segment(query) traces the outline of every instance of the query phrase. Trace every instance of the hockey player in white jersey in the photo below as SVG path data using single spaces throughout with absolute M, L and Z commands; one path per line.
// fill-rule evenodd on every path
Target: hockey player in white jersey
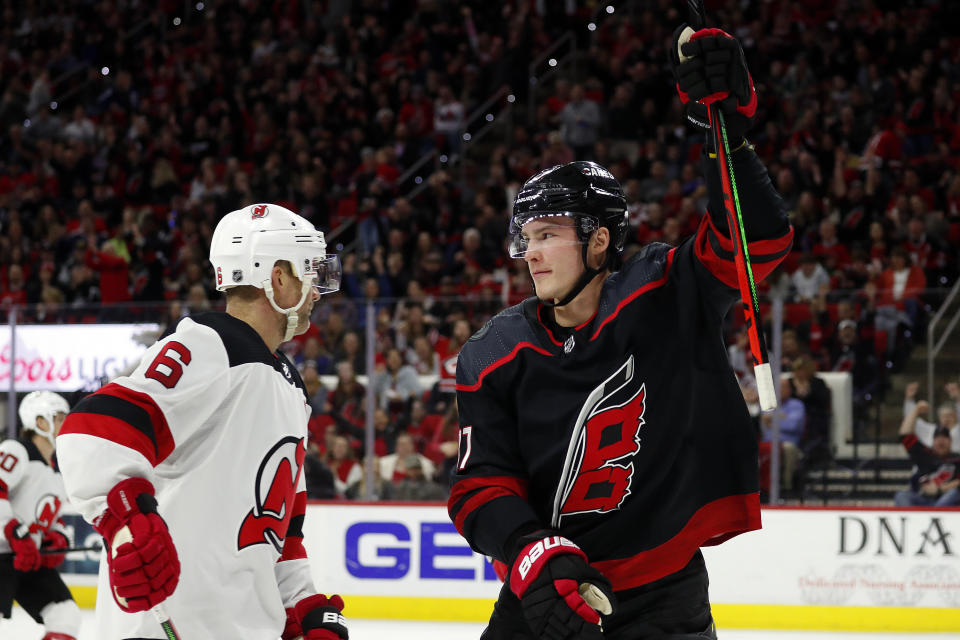
M 60 514 L 65 502 L 62 480 L 51 465 L 56 435 L 70 408 L 64 397 L 49 391 L 34 391 L 24 396 L 18 408 L 23 427 L 21 438 L 0 441 L 0 527 L 4 533 L 0 540 L 0 616 L 10 618 L 14 599 L 37 622 L 45 627 L 44 640 L 76 640 L 80 623 L 79 610 L 56 568 L 65 560 L 65 554 L 56 552 L 69 547 L 68 537 Z
M 339 289 L 340 268 L 337 256 L 327 255 L 324 236 L 301 216 L 275 204 L 257 204 L 226 214 L 217 225 L 209 250 L 218 289 L 226 293 L 226 313 L 205 313 L 186 318 L 148 350 L 135 370 L 82 400 L 69 415 L 57 440 L 60 464 L 69 497 L 76 508 L 104 536 L 109 552 L 101 563 L 97 602 L 97 637 L 106 640 L 166 638 L 150 610 L 161 602 L 183 638 L 214 638 L 335 640 L 348 638 L 341 597 L 317 594 L 301 538 L 306 498 L 303 464 L 310 408 L 297 370 L 278 349 L 279 344 L 307 330 L 312 307 L 322 294 Z

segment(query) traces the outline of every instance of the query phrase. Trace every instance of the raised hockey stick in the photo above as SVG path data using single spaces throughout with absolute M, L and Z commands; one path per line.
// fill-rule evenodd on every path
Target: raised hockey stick
M 167 640 L 182 640 L 165 608 L 162 603 L 153 607 L 151 611 L 164 633 Z M 119 546 L 133 540 L 132 534 L 127 526 L 124 526 L 118 530 L 112 541 L 111 548 L 114 557 Z M 125 599 L 115 594 L 118 601 L 125 601 Z
M 708 109 L 717 155 L 717 162 L 721 180 L 728 223 L 734 246 L 734 258 L 750 347 L 753 360 L 760 406 L 765 412 L 776 408 L 777 402 L 774 382 L 767 349 L 762 331 L 758 297 L 749 254 L 748 243 L 744 226 L 723 114 L 716 104 L 711 104 Z M 705 28 L 705 11 L 703 0 L 687 0 L 689 24 L 693 27 L 692 31 Z M 678 51 L 682 60 L 684 55 Z
M 99 551 L 103 548 L 99 545 L 92 545 L 94 546 L 59 548 L 52 548 L 40 549 L 39 552 L 41 555 L 60 554 L 66 554 L 75 552 Z M 14 552 L 13 551 L 0 553 L 0 558 L 5 558 L 15 556 Z

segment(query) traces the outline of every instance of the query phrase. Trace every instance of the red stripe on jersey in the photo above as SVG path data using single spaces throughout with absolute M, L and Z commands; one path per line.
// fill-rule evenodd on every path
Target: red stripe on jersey
M 109 396 L 131 404 L 145 412 L 149 420 L 156 446 L 149 436 L 137 427 L 118 417 L 96 413 L 80 413 L 74 412 L 68 415 L 59 434 L 78 433 L 92 435 L 106 439 L 139 451 L 155 466 L 159 464 L 171 454 L 176 445 L 163 412 L 150 396 L 115 383 L 109 383 L 94 394 Z
M 699 547 L 717 545 L 731 537 L 761 528 L 759 494 L 752 493 L 725 497 L 706 504 L 693 514 L 681 531 L 665 543 L 631 557 L 592 562 L 592 566 L 605 575 L 611 582 L 615 591 L 639 587 L 676 572 L 684 567 Z
M 303 537 L 302 526 L 292 526 L 296 523 L 302 523 L 306 508 L 307 498 L 305 491 L 300 491 L 295 495 L 291 511 L 290 526 L 287 531 L 284 540 L 281 556 L 278 561 L 283 561 L 307 558 L 307 553 L 302 543 Z
M 525 500 L 528 494 L 526 481 L 512 476 L 486 476 L 461 479 L 454 484 L 448 502 L 448 510 L 458 531 L 463 535 L 463 524 L 468 516 L 480 506 L 498 497 L 509 496 L 516 496 Z M 473 492 L 477 492 L 466 500 L 462 506 L 456 506 L 464 497 Z
M 694 242 L 695 255 L 706 268 L 723 283 L 732 288 L 739 289 L 739 283 L 733 255 L 734 247 L 732 240 L 718 232 L 709 215 L 705 215 L 701 220 Z M 751 256 L 751 265 L 756 283 L 762 281 L 777 267 L 792 244 L 794 230 L 791 226 L 788 233 L 778 238 L 752 241 L 747 244 Z M 724 252 L 729 253 L 729 256 L 722 256 L 717 253 L 714 243 Z M 784 254 L 775 258 L 776 254 Z
M 668 251 L 667 258 L 667 265 L 664 274 L 660 279 L 647 283 L 623 299 L 617 306 L 613 313 L 609 316 L 600 324 L 591 338 L 591 342 L 596 339 L 603 328 L 616 317 L 623 308 L 641 295 L 666 283 L 670 268 L 672 265 L 673 257 L 676 247 Z
M 9 499 L 9 489 L 7 485 L 0 479 L 0 499 L 7 500 Z
M 547 356 L 552 356 L 550 352 L 529 342 L 522 342 L 517 344 L 509 354 L 496 361 L 481 371 L 476 383 L 470 385 L 460 384 L 456 384 L 456 390 L 470 392 L 476 391 L 481 388 L 484 377 L 496 369 L 514 359 L 519 351 L 524 348 L 530 348 L 537 352 Z
M 518 495 L 513 491 L 504 487 L 488 487 L 479 491 L 471 497 L 461 506 L 454 519 L 454 523 L 457 530 L 461 535 L 465 536 L 464 528 L 464 524 L 468 516 L 481 506 L 488 504 L 495 499 L 501 497 Z
M 909 434 L 901 437 L 901 441 L 905 449 L 909 451 L 912 446 L 917 443 L 918 439 L 915 434 Z
M 284 541 L 282 553 L 277 562 L 307 558 L 307 553 L 302 543 L 303 537 L 287 536 Z
M 81 414 L 70 414 L 64 423 L 59 435 L 68 434 L 81 434 L 90 435 L 104 439 L 126 447 L 138 452 L 154 466 L 160 462 L 156 458 L 156 451 L 152 440 L 144 433 L 132 427 L 125 421 L 107 415 L 79 413 Z
M 563 344 L 555 338 L 549 328 L 543 320 L 541 312 L 543 308 L 542 304 L 538 303 L 537 308 L 537 318 L 538 320 L 545 330 L 550 340 L 557 346 L 563 346 Z

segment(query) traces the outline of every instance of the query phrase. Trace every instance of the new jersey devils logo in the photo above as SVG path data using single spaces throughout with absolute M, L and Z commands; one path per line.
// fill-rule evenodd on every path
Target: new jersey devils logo
M 587 513 L 604 513 L 618 509 L 630 492 L 634 469 L 632 458 L 640 449 L 640 430 L 644 422 L 646 392 L 644 384 L 634 378 L 634 360 L 632 354 L 618 370 L 591 393 L 581 409 L 572 435 L 554 505 L 553 526 L 557 527 L 564 516 Z
M 268 212 L 268 205 L 263 204 L 253 206 L 251 215 L 251 219 L 255 219 L 262 218 L 266 216 Z
M 303 439 L 287 436 L 274 445 L 261 462 L 257 473 L 255 487 L 255 506 L 246 516 L 240 527 L 238 535 L 238 550 L 257 544 L 272 544 L 278 552 L 282 552 L 283 540 L 286 535 L 292 514 L 293 505 L 305 455 L 305 447 Z
M 62 505 L 60 498 L 53 494 L 45 494 L 37 501 L 35 509 L 34 522 L 30 524 L 29 529 L 31 533 L 46 532 L 50 531 L 53 526 L 57 521 Z

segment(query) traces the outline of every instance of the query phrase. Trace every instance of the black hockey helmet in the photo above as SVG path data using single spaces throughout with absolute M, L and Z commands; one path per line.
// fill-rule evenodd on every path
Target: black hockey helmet
M 578 237 L 584 244 L 597 228 L 606 227 L 610 233 L 610 246 L 607 266 L 616 268 L 623 248 L 628 227 L 626 201 L 620 184 L 608 170 L 593 161 L 576 161 L 562 165 L 558 165 L 540 172 L 525 183 L 515 198 L 510 225 L 511 238 L 522 243 L 521 227 L 534 218 L 560 216 L 570 217 L 575 220 Z M 515 256 L 512 244 L 511 255 Z
M 591 280 L 606 269 L 617 270 L 619 266 L 628 227 L 626 201 L 620 184 L 608 170 L 593 161 L 576 161 L 542 171 L 527 181 L 516 196 L 510 223 L 510 255 L 515 258 L 525 256 L 526 240 L 521 232 L 523 226 L 534 219 L 560 216 L 573 218 L 579 243 L 582 247 L 581 255 L 585 271 L 573 288 L 560 301 L 540 300 L 548 306 L 563 306 L 573 300 Z M 604 263 L 596 270 L 587 265 L 587 248 L 590 237 L 599 227 L 606 227 L 610 234 L 610 243 Z

